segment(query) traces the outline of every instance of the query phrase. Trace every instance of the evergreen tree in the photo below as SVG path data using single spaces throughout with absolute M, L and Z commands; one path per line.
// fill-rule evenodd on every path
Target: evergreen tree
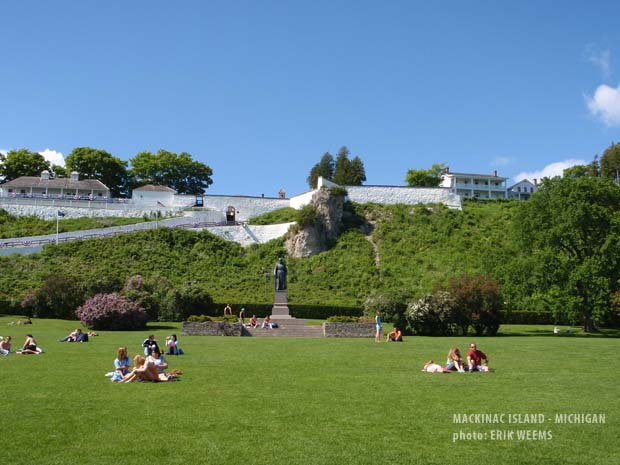
M 611 146 L 606 149 L 601 158 L 600 163 L 600 168 L 601 176 L 613 179 L 617 182 L 620 177 L 620 145 L 616 143 L 612 143 Z
M 314 189 L 317 187 L 318 177 L 321 176 L 327 179 L 332 180 L 334 176 L 334 160 L 332 155 L 327 151 L 322 157 L 319 163 L 318 163 L 312 168 L 307 180 L 310 189 Z

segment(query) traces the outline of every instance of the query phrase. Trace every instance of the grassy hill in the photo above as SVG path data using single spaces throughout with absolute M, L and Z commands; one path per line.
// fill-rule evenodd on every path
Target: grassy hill
M 455 274 L 488 272 L 501 281 L 507 262 L 517 254 L 511 239 L 511 221 L 518 202 L 477 203 L 464 203 L 463 211 L 450 210 L 443 206 L 383 206 L 372 204 L 351 206 L 355 218 L 330 251 L 308 258 L 287 260 L 289 271 L 289 303 L 300 305 L 359 307 L 371 291 L 397 289 L 415 297 L 431 291 L 436 286 Z M 7 311 L 19 312 L 19 304 L 29 289 L 40 287 L 47 278 L 63 276 L 86 296 L 120 289 L 128 277 L 140 273 L 153 289 L 195 285 L 206 289 L 216 303 L 271 304 L 273 297 L 271 273 L 278 256 L 285 253 L 282 240 L 245 248 L 205 232 L 182 231 L 161 228 L 153 231 L 137 232 L 108 238 L 46 246 L 40 253 L 26 256 L 8 256 L 0 259 L 0 302 Z M 359 228 L 361 217 L 372 225 L 372 230 Z

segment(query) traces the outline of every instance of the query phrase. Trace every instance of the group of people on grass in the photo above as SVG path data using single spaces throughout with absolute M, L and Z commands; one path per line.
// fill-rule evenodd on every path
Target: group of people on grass
M 142 346 L 144 350 L 144 355 L 138 354 L 133 357 L 133 367 L 128 355 L 127 347 L 121 346 L 117 351 L 117 356 L 114 362 L 115 371 L 108 374 L 113 382 L 121 382 L 126 383 L 134 381 L 167 382 L 166 381 L 179 380 L 180 370 L 173 370 L 167 373 L 168 364 L 153 334 L 143 341 Z M 166 345 L 167 355 L 182 355 L 183 351 L 179 346 L 178 340 L 176 334 L 172 334 L 166 338 Z
M 434 373 L 441 373 L 457 371 L 458 372 L 489 372 L 488 364 L 489 360 L 486 354 L 478 349 L 476 343 L 471 343 L 470 348 L 465 359 L 462 358 L 460 351 L 457 347 L 451 347 L 448 353 L 445 367 L 431 360 L 425 364 L 422 371 Z
M 24 343 L 21 348 L 15 351 L 15 354 L 19 355 L 26 354 L 31 354 L 38 355 L 44 351 L 38 346 L 38 345 L 32 334 L 27 334 Z M 0 355 L 6 356 L 11 353 L 12 339 L 11 335 L 4 337 L 0 337 Z

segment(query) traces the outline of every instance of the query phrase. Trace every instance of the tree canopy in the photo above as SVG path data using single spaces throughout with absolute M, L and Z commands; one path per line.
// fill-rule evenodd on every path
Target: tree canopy
M 45 170 L 51 171 L 50 163 L 39 153 L 33 152 L 27 149 L 24 148 L 16 150 L 11 150 L 6 155 L 0 154 L 0 175 L 6 182 L 22 176 L 40 176 L 41 172 Z
M 127 163 L 103 150 L 86 147 L 79 147 L 74 149 L 65 159 L 67 172 L 76 171 L 82 178 L 99 180 L 109 188 L 113 197 L 117 197 L 127 194 Z
M 308 184 L 310 189 L 315 189 L 317 186 L 319 176 L 323 177 L 330 180 L 333 179 L 334 173 L 334 159 L 332 155 L 328 152 L 326 152 L 318 163 L 313 166 L 307 179 Z
M 406 182 L 409 187 L 438 187 L 441 182 L 441 174 L 444 168 L 445 162 L 440 164 L 433 164 L 430 169 L 409 169 L 406 176 Z
M 184 152 L 178 154 L 164 150 L 159 150 L 156 154 L 146 151 L 140 152 L 130 160 L 131 167 L 130 172 L 135 186 L 140 186 L 148 184 L 163 185 L 173 188 L 180 194 L 202 194 L 206 188 L 213 183 L 211 177 L 213 173 L 212 169 L 207 165 L 192 159 L 191 154 Z
M 605 151 L 602 156 L 600 162 L 600 168 L 601 176 L 617 180 L 620 178 L 620 145 L 616 143 L 612 143 Z
M 530 293 L 546 304 L 555 315 L 567 315 L 575 321 L 581 320 L 586 331 L 592 331 L 596 322 L 602 322 L 610 308 L 612 295 L 618 290 L 620 269 L 620 187 L 607 178 L 587 176 L 545 179 L 534 196 L 529 201 L 522 204 L 516 216 L 517 239 L 529 255 L 528 264 L 531 278 Z

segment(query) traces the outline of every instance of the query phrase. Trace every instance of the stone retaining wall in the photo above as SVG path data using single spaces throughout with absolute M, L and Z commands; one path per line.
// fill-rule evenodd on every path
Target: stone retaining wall
M 243 327 L 241 323 L 231 323 L 214 321 L 200 322 L 190 322 L 184 321 L 182 324 L 182 335 L 194 336 L 198 335 L 205 336 L 241 336 L 243 333 Z
M 338 322 L 323 322 L 323 333 L 325 337 L 345 337 L 350 338 L 371 337 L 375 337 L 375 324 L 373 323 Z

